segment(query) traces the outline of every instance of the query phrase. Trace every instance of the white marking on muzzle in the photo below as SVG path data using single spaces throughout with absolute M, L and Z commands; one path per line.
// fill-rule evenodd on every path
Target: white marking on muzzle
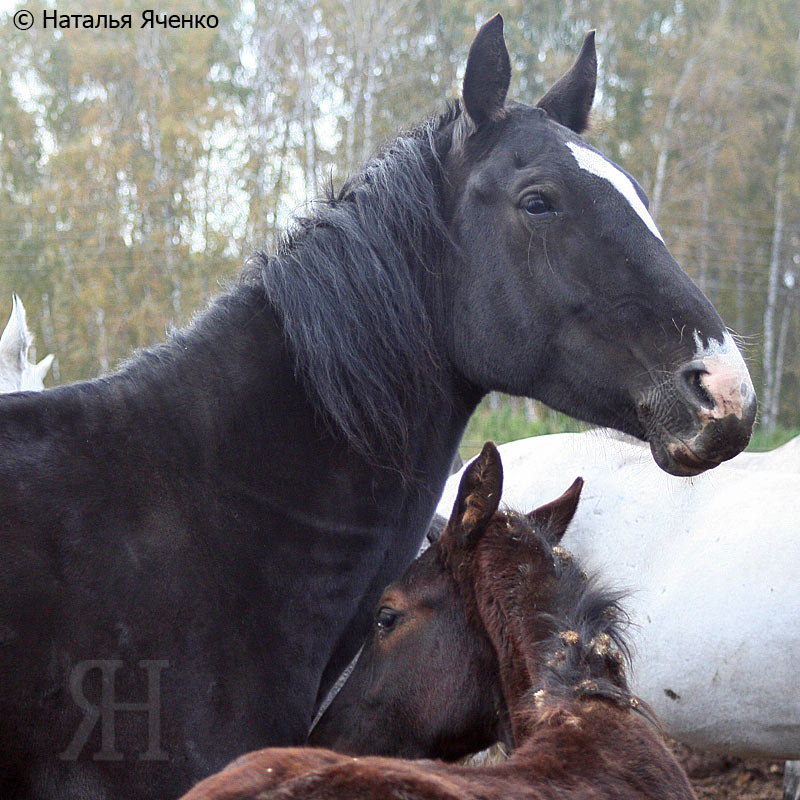
M 634 211 L 644 222 L 650 231 L 663 243 L 663 239 L 654 221 L 637 192 L 630 178 L 617 167 L 597 152 L 573 142 L 566 142 L 567 146 L 571 151 L 580 168 L 606 180 L 626 199 Z
M 699 332 L 694 331 L 694 339 L 697 349 L 695 358 L 703 362 L 706 372 L 700 381 L 715 403 L 715 408 L 709 414 L 714 419 L 720 419 L 730 414 L 743 418 L 746 406 L 751 406 L 754 390 L 751 377 L 740 351 L 730 334 L 725 331 L 721 342 L 713 338 L 708 338 L 708 344 L 704 345 Z

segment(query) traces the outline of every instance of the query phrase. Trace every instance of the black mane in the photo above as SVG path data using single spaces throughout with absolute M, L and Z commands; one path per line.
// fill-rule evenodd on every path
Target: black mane
M 262 279 L 269 300 L 279 313 L 297 369 L 324 420 L 335 431 L 345 436 L 353 448 L 378 465 L 402 469 L 409 436 L 409 409 L 442 395 L 434 332 L 425 303 L 433 303 L 442 312 L 440 264 L 451 243 L 443 215 L 441 159 L 452 145 L 451 123 L 460 116 L 460 107 L 453 103 L 444 114 L 399 137 L 341 189 L 316 202 L 311 215 L 297 219 L 275 255 L 257 253 L 248 264 L 243 277 Z

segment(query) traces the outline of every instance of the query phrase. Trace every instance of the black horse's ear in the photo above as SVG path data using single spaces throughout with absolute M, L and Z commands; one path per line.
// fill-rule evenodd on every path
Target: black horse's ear
M 576 511 L 584 482 L 582 478 L 578 477 L 569 488 L 557 499 L 532 511 L 526 515 L 528 519 L 535 528 L 542 531 L 556 545 L 563 536 Z
M 503 36 L 503 21 L 500 14 L 496 14 L 481 27 L 470 49 L 463 84 L 463 102 L 467 113 L 476 126 L 502 118 L 504 114 L 504 104 L 510 81 L 511 71 L 510 59 Z
M 461 479 L 455 504 L 449 521 L 441 538 L 443 542 L 448 541 L 452 544 L 471 546 L 475 544 L 483 533 L 489 521 L 497 510 L 501 496 L 503 476 L 501 458 L 493 442 L 486 442 L 480 454 L 466 469 Z
M 551 118 L 580 134 L 587 129 L 596 87 L 597 69 L 597 61 L 595 47 L 595 31 L 591 30 L 585 37 L 581 51 L 573 66 L 557 81 L 537 104 L 538 107 L 544 109 Z

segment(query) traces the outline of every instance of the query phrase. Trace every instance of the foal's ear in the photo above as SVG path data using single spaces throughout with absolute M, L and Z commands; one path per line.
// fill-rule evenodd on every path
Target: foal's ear
M 589 116 L 596 88 L 597 64 L 595 45 L 595 31 L 591 29 L 585 38 L 579 56 L 571 68 L 557 81 L 537 104 L 538 107 L 544 109 L 551 118 L 578 133 L 583 133 L 588 126 Z
M 581 492 L 584 482 L 582 478 L 578 477 L 569 488 L 557 499 L 532 511 L 526 515 L 528 519 L 535 528 L 544 532 L 557 544 L 563 536 L 576 511 Z
M 455 504 L 449 521 L 441 538 L 443 542 L 451 541 L 452 544 L 472 546 L 478 541 L 498 507 L 501 495 L 503 477 L 501 459 L 496 447 L 492 442 L 486 442 L 480 454 L 466 469 L 461 479 Z
M 504 104 L 510 81 L 511 73 L 510 59 L 503 36 L 503 21 L 500 14 L 496 14 L 481 27 L 470 48 L 463 84 L 463 102 L 467 113 L 476 126 L 503 118 L 504 113 Z

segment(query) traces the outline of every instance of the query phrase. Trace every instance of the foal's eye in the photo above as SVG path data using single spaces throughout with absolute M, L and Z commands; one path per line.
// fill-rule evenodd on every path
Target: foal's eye
M 377 627 L 382 630 L 389 630 L 393 627 L 399 616 L 398 612 L 388 607 L 383 607 L 378 611 L 377 618 Z
M 547 196 L 540 192 L 536 192 L 525 197 L 522 202 L 522 206 L 526 213 L 534 217 L 540 217 L 550 215 L 557 212 L 552 202 Z

